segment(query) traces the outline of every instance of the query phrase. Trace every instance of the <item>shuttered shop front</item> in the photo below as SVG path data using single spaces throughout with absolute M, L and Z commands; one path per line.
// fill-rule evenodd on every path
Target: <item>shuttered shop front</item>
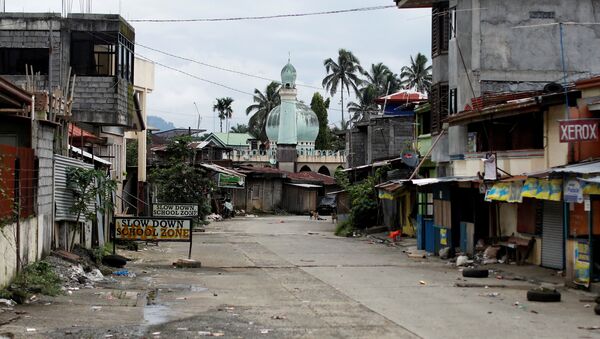
M 564 247 L 563 220 L 563 207 L 562 202 L 544 201 L 543 210 L 542 246 L 542 266 L 555 269 L 563 269 Z

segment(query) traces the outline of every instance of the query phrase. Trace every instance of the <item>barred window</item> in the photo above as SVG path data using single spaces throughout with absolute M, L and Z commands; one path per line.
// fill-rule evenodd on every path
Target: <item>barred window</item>
M 432 86 L 430 95 L 431 115 L 431 134 L 437 134 L 442 131 L 443 120 L 448 116 L 448 97 L 449 89 L 447 83 L 437 83 Z

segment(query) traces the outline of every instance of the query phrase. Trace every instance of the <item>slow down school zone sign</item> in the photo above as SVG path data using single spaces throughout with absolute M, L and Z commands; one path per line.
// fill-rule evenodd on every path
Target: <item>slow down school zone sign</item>
M 114 239 L 125 240 L 152 241 L 172 241 L 191 242 L 191 231 L 192 219 L 180 218 L 165 218 L 119 217 L 114 217 L 114 231 L 113 235 Z

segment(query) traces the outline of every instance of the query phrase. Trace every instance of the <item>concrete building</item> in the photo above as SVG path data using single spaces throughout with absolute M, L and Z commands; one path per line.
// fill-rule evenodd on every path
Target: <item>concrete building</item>
M 85 144 L 78 148 L 72 147 L 58 152 L 68 156 L 70 152 L 79 152 L 83 158 L 85 154 L 110 163 L 110 176 L 117 181 L 117 199 L 121 201 L 125 174 L 125 132 L 129 130 L 143 130 L 145 126 L 141 108 L 139 92 L 134 89 L 135 67 L 134 54 L 135 30 L 120 15 L 88 14 L 70 14 L 65 17 L 55 13 L 0 13 L 0 74 L 20 86 L 24 86 L 29 81 L 36 89 L 45 89 L 50 93 L 59 95 L 73 91 L 69 120 L 83 130 L 101 138 L 102 142 L 89 148 Z M 55 221 L 68 222 L 68 216 L 63 221 L 61 215 L 68 215 L 68 211 L 61 211 Z M 123 212 L 122 205 L 117 203 L 116 213 Z M 66 137 L 65 144 L 73 141 Z M 57 204 L 57 209 L 64 208 Z
M 442 132 L 443 123 L 447 116 L 452 115 L 469 108 L 478 108 L 487 98 L 489 94 L 541 90 L 550 83 L 563 81 L 563 61 L 561 47 L 561 27 L 567 81 L 574 81 L 600 73 L 600 50 L 594 47 L 600 43 L 600 28 L 596 25 L 577 25 L 569 23 L 591 23 L 600 21 L 600 0 L 563 1 L 559 0 L 540 1 L 450 0 L 394 0 L 399 8 L 432 8 L 432 66 L 433 86 L 430 94 L 431 108 L 431 129 L 434 136 Z M 451 126 L 433 151 L 432 158 L 438 165 L 438 175 L 453 175 L 451 160 L 462 159 L 467 150 L 468 130 L 463 126 Z

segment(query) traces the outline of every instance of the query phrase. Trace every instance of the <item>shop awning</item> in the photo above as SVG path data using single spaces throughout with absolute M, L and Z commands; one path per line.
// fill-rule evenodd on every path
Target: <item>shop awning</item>
M 595 176 L 597 177 L 585 178 L 577 178 L 581 181 L 587 182 L 589 183 L 600 184 L 600 176 Z

